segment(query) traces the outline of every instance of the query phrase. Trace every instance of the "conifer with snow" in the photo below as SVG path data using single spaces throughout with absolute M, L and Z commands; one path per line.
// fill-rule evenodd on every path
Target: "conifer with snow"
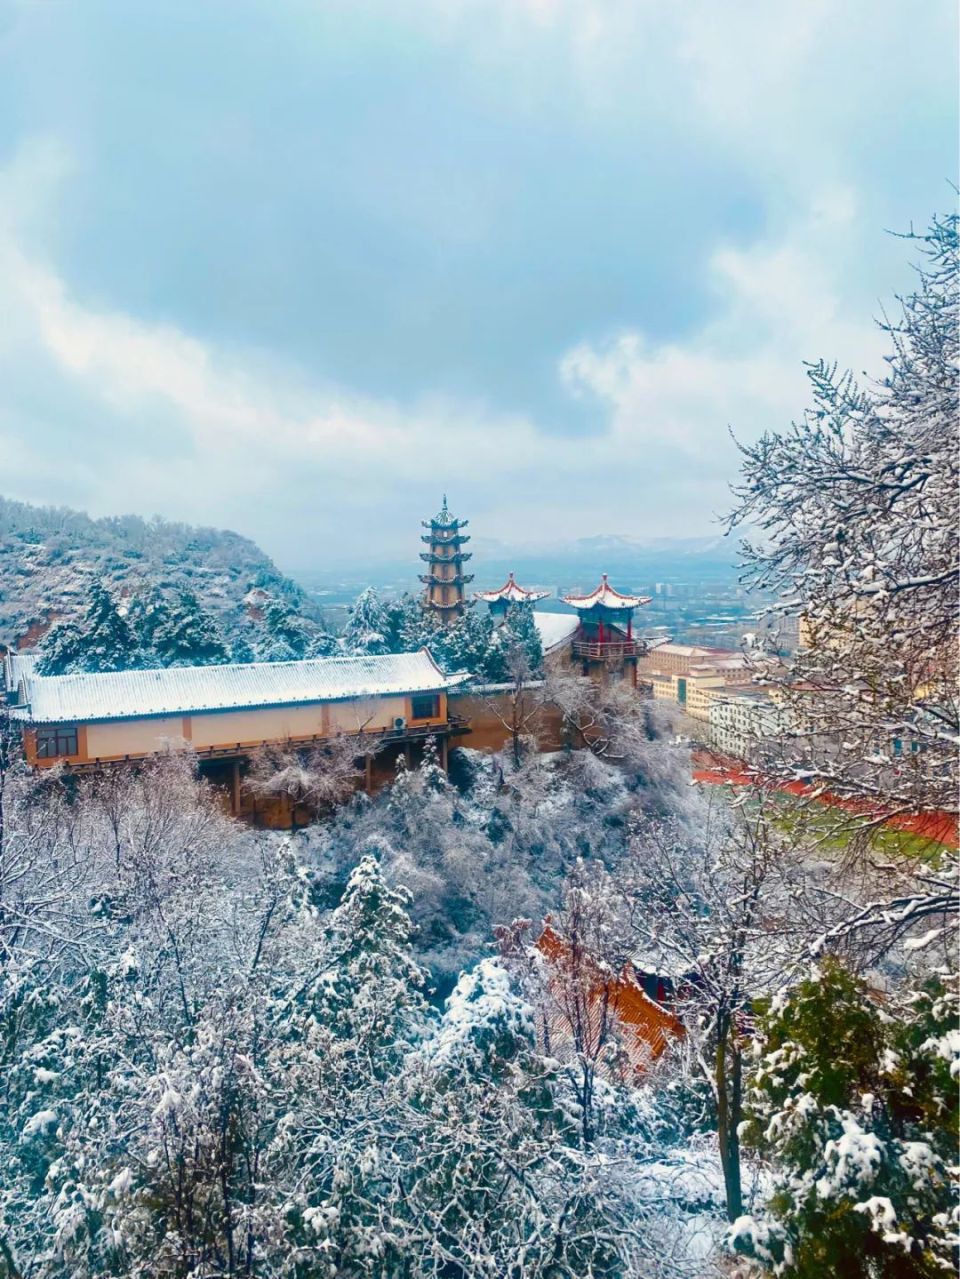
M 160 662 L 163 666 L 220 664 L 229 660 L 229 655 L 223 635 L 214 618 L 204 611 L 193 592 L 183 591 L 167 608 L 151 629 L 150 639 Z
M 105 583 L 101 581 L 92 584 L 87 605 L 80 626 L 69 622 L 57 623 L 40 644 L 38 668 L 42 674 L 64 674 L 82 671 L 118 671 L 132 669 L 145 664 L 146 658 L 136 636 Z
M 390 633 L 393 628 L 386 608 L 374 588 L 368 587 L 359 595 L 352 608 L 349 619 L 343 633 L 344 648 L 347 653 L 358 656 L 372 656 L 385 654 L 390 651 Z
M 829 960 L 770 1008 L 760 1021 L 745 1137 L 770 1160 L 774 1187 L 765 1214 L 740 1218 L 731 1229 L 732 1246 L 784 1279 L 817 1279 L 827 1273 L 865 1279 L 920 1279 L 947 1274 L 956 1266 L 960 1209 L 955 1163 L 958 1137 L 957 1079 L 960 1069 L 956 981 L 932 977 L 885 1006 L 835 961 Z

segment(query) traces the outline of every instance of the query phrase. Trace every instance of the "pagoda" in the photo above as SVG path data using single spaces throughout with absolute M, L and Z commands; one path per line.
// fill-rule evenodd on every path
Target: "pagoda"
M 533 591 L 524 589 L 516 583 L 514 573 L 511 571 L 505 584 L 496 591 L 475 591 L 475 598 L 488 604 L 490 613 L 497 625 L 504 621 L 511 608 L 515 605 L 530 605 L 549 596 L 549 591 Z
M 588 595 L 562 597 L 578 612 L 579 626 L 572 645 L 572 656 L 582 662 L 583 674 L 603 678 L 613 674 L 618 677 L 628 674 L 633 684 L 637 683 L 637 658 L 646 650 L 644 642 L 633 638 L 633 613 L 635 609 L 650 602 L 650 597 L 621 594 L 609 584 L 608 576 L 605 572 L 598 587 Z
M 420 575 L 420 580 L 425 584 L 424 605 L 445 624 L 451 624 L 465 612 L 472 602 L 467 600 L 464 588 L 473 578 L 473 574 L 464 574 L 463 565 L 472 557 L 472 553 L 463 551 L 462 546 L 471 539 L 460 531 L 469 524 L 467 520 L 459 520 L 450 515 L 445 494 L 441 511 L 429 521 L 422 521 L 423 528 L 430 530 L 420 538 L 430 548 L 419 556 L 429 567 L 428 572 Z

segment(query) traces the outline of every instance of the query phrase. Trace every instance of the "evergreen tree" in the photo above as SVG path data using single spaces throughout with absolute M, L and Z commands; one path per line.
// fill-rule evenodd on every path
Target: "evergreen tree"
M 170 610 L 167 598 L 162 590 L 155 582 L 151 582 L 146 588 L 138 592 L 132 600 L 127 616 L 128 623 L 136 635 L 141 647 L 145 652 L 153 650 L 155 645 L 155 636 L 158 630 L 167 624 Z
M 932 979 L 892 1015 L 878 1007 L 861 982 L 833 960 L 826 960 L 814 976 L 800 984 L 760 1019 L 756 1068 L 749 1097 L 751 1116 L 744 1136 L 774 1162 L 774 1190 L 764 1218 L 740 1217 L 731 1230 L 733 1248 L 758 1260 L 783 1279 L 818 1279 L 827 1274 L 856 1279 L 932 1279 L 954 1269 L 956 1241 L 951 1219 L 956 1203 L 950 1170 L 956 1159 L 958 1128 L 956 1073 L 960 1067 L 955 980 Z
M 486 959 L 460 978 L 435 1034 L 410 1066 L 409 1094 L 412 1105 L 405 1158 L 401 1158 L 405 1205 L 416 1226 L 415 1235 L 430 1238 L 435 1252 L 446 1260 L 449 1274 L 593 1276 L 597 1279 L 639 1273 L 630 1266 L 631 1230 L 618 1237 L 616 1195 L 607 1194 L 590 1153 L 577 1147 L 576 1127 L 564 1114 L 555 1097 L 555 1067 L 537 1053 L 532 1010 L 512 988 L 508 974 L 497 961 Z
M 389 601 L 385 606 L 386 621 L 387 625 L 386 636 L 389 652 L 394 653 L 413 652 L 428 643 L 428 637 L 433 629 L 420 598 L 405 591 L 399 598 Z
M 180 592 L 176 605 L 167 609 L 165 615 L 156 618 L 150 638 L 161 663 L 166 666 L 219 664 L 230 660 L 223 636 L 215 620 L 205 612 L 196 597 L 189 591 Z
M 121 614 L 111 593 L 104 582 L 96 582 L 91 586 L 89 601 L 80 625 L 65 623 L 55 627 L 41 645 L 39 669 L 44 674 L 60 674 L 81 671 L 119 671 L 143 666 L 147 659 L 125 617 Z
M 509 611 L 501 630 L 504 643 L 508 653 L 521 658 L 530 677 L 536 678 L 542 675 L 544 658 L 542 643 L 534 618 L 532 606 L 522 603 L 513 606 Z
M 36 671 L 43 675 L 60 675 L 72 673 L 84 669 L 83 664 L 85 634 L 82 626 L 77 621 L 66 620 L 55 623 L 39 643 Z
M 285 601 L 273 598 L 264 605 L 264 623 L 266 637 L 257 647 L 258 661 L 284 661 L 301 659 L 307 655 L 312 639 L 312 633 L 309 624 Z
M 336 636 L 324 630 L 318 630 L 311 639 L 306 656 L 310 658 L 323 658 L 337 655 L 341 650 L 340 642 Z
M 334 911 L 316 970 L 288 1013 L 284 1045 L 274 1057 L 282 1085 L 297 1103 L 280 1128 L 273 1154 L 277 1166 L 294 1172 L 295 1189 L 289 1196 L 290 1233 L 299 1260 L 296 1275 L 369 1276 L 395 1273 L 403 1252 L 394 1168 L 382 1164 L 383 1138 L 398 1123 L 396 1090 L 404 1055 L 422 1033 L 428 1011 L 421 992 L 426 976 L 412 958 L 407 891 L 388 887 L 376 858 L 365 855 L 351 875 L 339 907 Z
M 390 651 L 391 620 L 385 607 L 378 594 L 372 587 L 368 587 L 358 597 L 351 611 L 343 636 L 345 649 L 350 655 L 367 656 L 386 654 Z

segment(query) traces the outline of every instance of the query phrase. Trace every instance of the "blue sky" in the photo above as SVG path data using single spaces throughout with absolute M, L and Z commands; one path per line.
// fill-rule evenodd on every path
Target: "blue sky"
M 911 277 L 907 246 L 887 235 L 947 206 L 956 174 L 956 13 L 952 2 L 687 0 L 683 5 L 587 0 L 275 0 L 0 2 L 0 492 L 30 500 L 228 525 L 253 536 L 290 569 L 328 563 L 337 555 L 402 555 L 444 488 L 478 533 L 513 543 L 612 533 L 679 537 L 710 533 L 737 465 L 727 426 L 747 440 L 798 415 L 807 401 L 802 362 L 823 356 L 878 373 L 884 346 L 871 321 Z

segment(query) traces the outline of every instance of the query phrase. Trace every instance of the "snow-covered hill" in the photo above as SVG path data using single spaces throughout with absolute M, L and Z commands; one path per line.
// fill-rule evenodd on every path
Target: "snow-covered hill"
M 216 618 L 229 638 L 249 624 L 245 597 L 256 588 L 287 600 L 300 611 L 309 611 L 303 593 L 253 542 L 235 533 L 131 516 L 97 519 L 67 508 L 38 507 L 0 497 L 0 645 L 11 645 L 35 623 L 42 623 L 49 615 L 72 616 L 84 608 L 92 581 L 103 580 L 120 596 L 131 595 L 150 583 L 167 590 L 191 591 Z

